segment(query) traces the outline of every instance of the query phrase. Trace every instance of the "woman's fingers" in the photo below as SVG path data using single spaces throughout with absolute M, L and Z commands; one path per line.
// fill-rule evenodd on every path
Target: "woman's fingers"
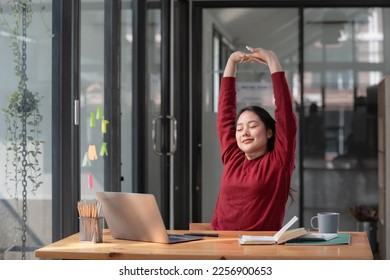
M 255 54 L 248 54 L 247 57 L 247 61 L 254 62 L 258 62 L 263 64 L 267 64 L 265 60 L 257 55 Z
M 262 64 L 266 64 L 267 65 L 264 55 L 265 55 L 264 50 L 260 48 L 254 48 L 247 46 L 246 47 L 248 51 L 249 49 L 250 53 L 247 53 L 239 51 L 234 52 L 232 55 L 233 56 L 235 61 L 239 63 L 253 62 L 257 62 Z
M 255 48 L 247 46 L 246 45 L 246 49 L 250 51 L 251 53 L 247 55 L 250 56 L 252 60 L 254 60 L 260 63 L 268 65 L 267 64 L 266 60 L 267 56 L 267 51 L 261 48 Z
M 255 48 L 247 46 L 246 45 L 247 50 L 248 50 L 253 53 L 261 53 L 259 52 L 264 51 L 264 49 L 260 48 Z
M 264 64 L 267 64 L 264 60 L 258 57 L 250 55 L 250 54 L 246 55 L 245 55 L 241 57 L 240 58 L 238 62 L 241 63 L 252 62 L 256 62 Z
M 239 63 L 248 61 L 247 53 L 241 52 L 242 51 L 237 51 L 233 53 L 232 53 L 231 57 L 235 62 L 239 62 Z

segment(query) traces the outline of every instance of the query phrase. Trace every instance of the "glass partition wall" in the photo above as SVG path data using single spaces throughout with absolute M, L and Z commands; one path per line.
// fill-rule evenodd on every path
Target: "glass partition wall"
M 133 191 L 132 182 L 132 113 L 132 57 L 133 35 L 133 19 L 131 5 L 131 0 L 121 1 L 120 51 L 115 51 L 120 57 L 120 109 L 113 108 L 109 109 L 120 114 L 120 128 L 114 126 L 114 122 L 105 116 L 106 108 L 105 99 L 112 98 L 115 93 L 110 90 L 105 92 L 105 68 L 110 67 L 105 62 L 105 55 L 109 56 L 109 50 L 105 50 L 105 41 L 108 35 L 105 28 L 111 23 L 106 22 L 107 18 L 107 12 L 104 0 L 97 1 L 81 1 L 81 49 L 80 118 L 80 186 L 82 199 L 96 199 L 95 192 L 113 189 L 129 192 Z M 109 161 L 113 155 L 108 142 L 111 137 L 104 137 L 120 129 L 120 137 L 124 147 L 120 149 L 121 171 L 122 175 L 121 186 L 105 186 L 105 161 Z
M 133 12 L 131 8 L 132 0 L 122 1 L 122 14 L 121 37 L 121 61 L 120 59 L 121 67 L 121 76 L 120 74 L 121 83 L 121 143 L 125 143 L 121 149 L 121 173 L 123 177 L 122 179 L 121 190 L 127 192 L 133 191 L 132 182 L 132 149 L 132 126 L 133 113 L 132 82 L 132 69 L 133 61 L 132 57 L 133 45 Z
M 0 4 L 0 51 L 1 55 L 0 72 L 0 96 L 1 100 L 0 129 L 0 240 L 0 259 L 32 259 L 35 247 L 51 242 L 52 222 L 51 216 L 52 188 L 52 121 L 51 92 L 52 77 L 51 73 L 52 67 L 52 18 L 51 1 L 33 1 L 24 6 L 17 7 L 15 2 L 2 0 Z M 23 107 L 18 106 L 28 103 Z
M 109 156 L 103 134 L 111 129 L 110 122 L 104 115 L 104 45 L 104 0 L 99 0 L 92 3 L 88 1 L 81 1 L 81 13 L 80 55 L 80 158 L 80 183 L 81 199 L 91 200 L 95 198 L 95 192 L 104 190 L 104 158 Z
M 203 18 L 203 63 L 202 146 L 203 150 L 202 173 L 202 189 L 206 190 L 202 199 L 202 221 L 210 221 L 218 192 L 221 169 L 215 123 L 216 114 L 213 102 L 218 94 L 218 87 L 214 87 L 216 74 L 223 71 L 224 63 L 220 63 L 220 68 L 216 69 L 212 62 L 222 58 L 226 61 L 220 47 L 216 48 L 213 30 L 216 29 L 224 38 L 218 41 L 218 46 L 228 43 L 236 49 L 245 51 L 245 45 L 254 45 L 276 50 L 286 71 L 294 102 L 299 124 L 296 167 L 291 186 L 297 190 L 294 203 L 287 206 L 286 219 L 293 215 L 302 214 L 301 225 L 310 229 L 310 218 L 318 212 L 325 211 L 341 212 L 340 230 L 359 230 L 357 221 L 352 212 L 355 207 L 377 207 L 377 111 L 376 86 L 381 80 L 390 63 L 388 55 L 389 30 L 385 28 L 390 16 L 388 8 L 303 8 L 300 14 L 299 9 L 281 8 L 260 8 L 254 9 L 229 8 L 225 9 L 204 9 Z M 239 64 L 237 72 L 238 106 L 253 102 L 266 107 L 272 111 L 272 98 L 268 99 L 267 73 L 247 65 Z M 303 63 L 301 76 L 297 66 L 299 62 Z M 263 21 L 267 21 L 266 31 L 262 29 Z
M 305 222 L 308 226 L 310 217 L 321 211 L 336 211 L 341 213 L 341 229 L 356 230 L 356 222 L 350 210 L 356 206 L 364 205 L 375 208 L 377 204 L 377 96 L 376 85 L 382 80 L 384 68 L 384 37 L 390 35 L 384 33 L 383 22 L 385 16 L 389 16 L 388 9 L 372 8 L 331 8 L 315 9 L 304 9 L 304 90 L 303 97 L 304 117 L 303 128 L 304 132 L 303 147 L 303 191 L 304 199 L 303 201 Z

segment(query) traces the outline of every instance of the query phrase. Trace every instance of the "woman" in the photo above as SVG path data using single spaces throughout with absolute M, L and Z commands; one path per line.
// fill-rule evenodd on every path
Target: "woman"
M 291 97 L 283 69 L 276 54 L 272 51 L 259 48 L 253 48 L 247 47 L 250 53 L 235 51 L 228 59 L 221 83 L 217 125 L 220 144 L 222 161 L 224 166 L 219 194 L 212 222 L 213 229 L 218 230 L 279 230 L 282 225 L 285 213 L 285 207 L 290 191 L 291 176 L 294 169 L 297 124 L 293 110 Z M 236 110 L 236 64 L 242 62 L 252 62 L 254 61 L 268 65 L 272 79 L 275 102 L 275 120 L 262 108 L 255 106 L 243 108 L 237 115 Z

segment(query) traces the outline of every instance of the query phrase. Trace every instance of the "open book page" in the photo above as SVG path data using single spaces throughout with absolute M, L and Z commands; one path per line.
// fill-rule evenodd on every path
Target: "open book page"
M 240 236 L 239 240 L 240 244 L 244 245 L 255 244 L 273 244 L 278 243 L 278 244 L 286 242 L 288 240 L 296 238 L 302 235 L 307 233 L 307 231 L 303 228 L 288 230 L 298 219 L 295 215 L 289 222 L 278 231 L 275 235 L 271 236 L 260 236 L 244 235 Z
M 288 230 L 277 239 L 277 243 L 280 244 L 284 243 L 289 240 L 298 238 L 301 236 L 306 234 L 307 232 L 307 230 L 303 228 L 298 228 L 294 229 Z
M 274 236 L 275 240 L 278 240 L 280 237 L 281 236 L 287 231 L 287 229 L 291 227 L 298 219 L 295 215 L 290 221 L 277 232 Z
M 257 244 L 274 244 L 276 243 L 276 239 L 275 241 L 274 236 L 259 236 L 242 235 L 239 239 L 240 244 L 244 245 Z

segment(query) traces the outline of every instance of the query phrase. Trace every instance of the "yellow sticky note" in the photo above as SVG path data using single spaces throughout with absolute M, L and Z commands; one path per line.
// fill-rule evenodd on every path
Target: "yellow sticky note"
M 103 118 L 102 122 L 101 123 L 101 129 L 102 133 L 106 133 L 107 131 L 107 126 L 109 123 L 109 121 L 108 121 Z
M 107 143 L 105 142 L 103 142 L 100 150 L 100 156 L 108 156 L 107 145 Z
M 98 119 L 102 119 L 103 117 L 101 105 L 98 105 L 95 118 Z
M 95 113 L 94 112 L 90 112 L 90 127 L 96 127 L 95 117 Z
M 97 158 L 96 146 L 94 145 L 89 145 L 88 150 L 88 159 L 91 160 L 96 160 Z

